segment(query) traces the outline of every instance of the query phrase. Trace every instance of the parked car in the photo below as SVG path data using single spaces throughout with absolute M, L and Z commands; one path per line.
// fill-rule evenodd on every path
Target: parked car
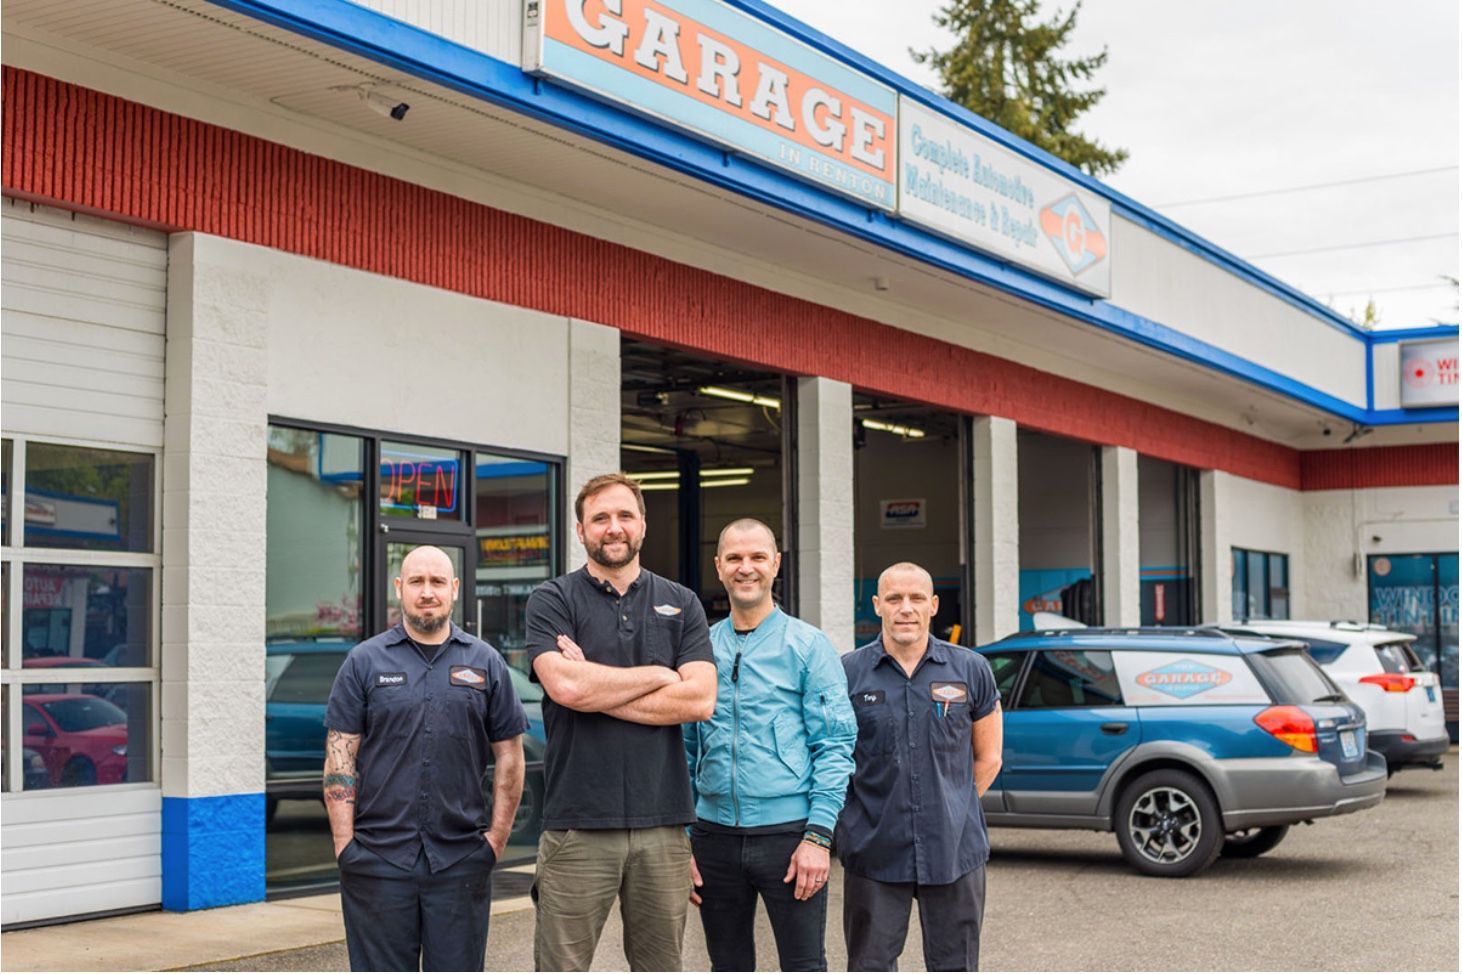
M 127 715 L 121 708 L 97 696 L 79 693 L 26 693 L 23 697 L 23 748 L 39 755 L 46 769 L 44 787 L 69 787 L 119 783 L 126 780 L 127 762 Z M 26 787 L 32 787 L 32 775 L 28 769 Z
M 281 799 L 323 800 L 322 795 L 326 704 L 333 681 L 351 646 L 343 643 L 282 642 L 268 644 L 266 656 L 266 815 L 271 822 Z M 541 707 L 543 690 L 521 671 L 508 668 L 513 687 L 523 704 L 530 724 L 523 738 L 526 768 L 523 796 L 512 829 L 512 840 L 537 836 L 543 811 L 545 735 Z M 483 781 L 490 810 L 493 768 L 490 764 Z
M 1370 748 L 1385 756 L 1390 774 L 1407 767 L 1441 768 L 1440 757 L 1450 747 L 1437 675 L 1426 668 L 1411 646 L 1414 634 L 1390 631 L 1378 626 L 1340 621 L 1251 620 L 1229 624 L 1229 630 L 1304 641 L 1312 658 L 1366 714 Z
M 1233 635 L 1214 629 L 1071 629 L 1018 634 L 978 649 L 992 666 L 1005 708 L 1003 768 L 982 802 L 991 826 L 1074 828 L 1115 832 L 1123 856 L 1141 873 L 1167 877 L 1193 876 L 1222 855 L 1247 859 L 1277 847 L 1292 824 L 1373 807 L 1385 797 L 1385 759 L 1367 750 L 1365 716 L 1306 654 L 1303 642 Z

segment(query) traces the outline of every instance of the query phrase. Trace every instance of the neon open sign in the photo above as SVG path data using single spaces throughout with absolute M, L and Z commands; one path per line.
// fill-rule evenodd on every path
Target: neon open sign
M 383 509 L 432 517 L 454 513 L 457 509 L 460 479 L 460 462 L 456 457 L 446 458 L 415 454 L 383 448 L 380 470 L 381 486 L 381 505 Z

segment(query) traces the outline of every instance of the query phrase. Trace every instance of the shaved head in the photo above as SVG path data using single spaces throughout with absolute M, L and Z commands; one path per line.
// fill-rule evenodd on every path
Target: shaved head
M 900 581 L 904 581 L 904 576 L 913 576 L 922 581 L 922 586 L 927 590 L 927 594 L 932 595 L 934 591 L 934 586 L 932 577 L 926 569 L 912 562 L 900 562 L 892 565 L 885 569 L 879 576 L 877 590 L 881 595 L 896 575 Z
M 769 542 L 771 551 L 777 552 L 777 543 L 774 532 L 766 523 L 754 518 L 741 518 L 726 525 L 719 534 L 717 548 L 717 556 L 721 554 L 728 534 L 752 531 L 763 531 Z
M 421 545 L 409 551 L 403 559 L 400 572 L 403 577 L 408 575 L 413 570 L 445 572 L 448 578 L 455 578 L 455 569 L 450 558 L 443 549 L 430 545 Z

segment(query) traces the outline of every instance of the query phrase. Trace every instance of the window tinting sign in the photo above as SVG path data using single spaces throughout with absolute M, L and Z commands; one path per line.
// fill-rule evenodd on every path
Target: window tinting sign
M 380 473 L 381 483 L 381 509 L 413 514 L 428 519 L 457 512 L 460 465 L 458 459 L 427 456 L 388 448 L 383 445 Z
M 1458 358 L 1458 344 L 1454 338 L 1437 341 L 1406 342 L 1400 344 L 1400 406 L 1405 407 L 1457 405 L 1459 401 L 1458 384 L 1459 373 Z

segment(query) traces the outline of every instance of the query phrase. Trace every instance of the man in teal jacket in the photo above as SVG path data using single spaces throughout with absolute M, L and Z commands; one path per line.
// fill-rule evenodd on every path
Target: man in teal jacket
M 839 655 L 823 632 L 781 611 L 772 599 L 772 585 L 781 564 L 775 538 L 769 526 L 751 518 L 730 523 L 720 534 L 715 564 L 730 599 L 731 616 L 710 628 L 718 676 L 716 711 L 708 722 L 684 725 L 686 749 L 696 797 L 697 823 L 691 827 L 693 902 L 698 902 L 713 970 L 755 970 L 754 918 L 758 894 L 766 906 L 783 971 L 825 970 L 826 887 L 832 834 L 846 795 L 857 728 Z

